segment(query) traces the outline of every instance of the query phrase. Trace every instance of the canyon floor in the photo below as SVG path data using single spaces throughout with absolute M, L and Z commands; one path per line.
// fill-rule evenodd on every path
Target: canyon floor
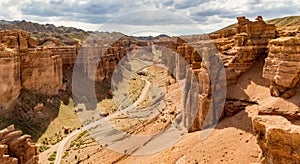
M 230 117 L 226 117 L 219 122 L 217 126 L 204 137 L 203 136 L 208 130 L 201 131 L 185 134 L 176 144 L 161 152 L 149 155 L 128 155 L 111 151 L 92 139 L 88 133 L 84 133 L 78 137 L 74 137 L 73 143 L 68 149 L 66 154 L 63 158 L 63 163 L 74 163 L 79 161 L 83 163 L 133 163 L 140 163 L 144 161 L 148 163 L 260 163 L 261 150 L 256 143 L 256 138 L 253 131 L 252 120 L 258 113 L 258 109 L 262 107 L 268 107 L 268 103 L 276 104 L 275 101 L 282 105 L 293 106 L 294 104 L 280 98 L 274 98 L 269 95 L 268 82 L 261 77 L 264 61 L 263 57 L 248 71 L 241 75 L 236 85 L 228 88 L 232 94 L 227 98 L 256 102 L 257 104 L 247 106 L 245 109 Z M 166 125 L 157 122 L 153 122 L 145 126 L 140 127 L 135 131 L 139 131 L 143 128 L 144 132 L 154 128 L 161 129 Z M 40 154 L 40 160 L 44 163 L 49 163 L 48 158 L 55 149 L 49 150 Z M 173 84 L 167 87 L 172 87 L 172 94 L 179 94 L 178 84 Z M 130 124 L 130 120 L 123 120 L 124 124 Z M 156 74 L 161 77 L 167 77 L 159 75 L 160 69 Z M 165 83 L 164 79 L 161 84 Z

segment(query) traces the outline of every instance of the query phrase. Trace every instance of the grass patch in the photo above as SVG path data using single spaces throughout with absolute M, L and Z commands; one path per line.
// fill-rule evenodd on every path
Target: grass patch
M 74 110 L 74 105 L 72 99 L 70 99 L 69 102 L 70 103 L 66 105 L 61 102 L 58 115 L 49 125 L 47 129 L 43 135 L 38 139 L 38 142 L 41 143 L 45 142 L 45 139 L 51 142 L 47 144 L 55 144 L 62 140 L 63 139 L 62 135 L 63 135 L 62 129 L 63 131 L 63 127 L 67 127 L 71 129 L 75 129 L 81 126 L 81 123 L 76 114 Z
M 101 112 L 105 112 L 112 113 L 118 110 L 118 108 L 115 103 L 113 99 L 104 99 L 97 104 L 98 108 L 100 111 Z

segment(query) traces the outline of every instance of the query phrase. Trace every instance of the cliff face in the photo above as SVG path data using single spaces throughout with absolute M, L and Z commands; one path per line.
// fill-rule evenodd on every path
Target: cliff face
M 200 48 L 200 50 L 202 59 L 196 59 L 197 62 L 192 63 L 193 67 L 193 71 L 197 73 L 198 77 L 200 93 L 200 107 L 195 122 L 189 131 L 196 131 L 217 123 L 219 117 L 223 117 L 224 113 L 230 114 L 228 113 L 236 112 L 241 109 L 239 106 L 233 106 L 226 102 L 223 113 L 223 104 L 226 98 L 219 93 L 225 93 L 222 89 L 229 85 L 235 84 L 240 74 L 248 70 L 255 62 L 258 57 L 267 54 L 267 49 L 268 41 L 275 38 L 277 33 L 275 25 L 271 24 L 267 24 L 263 21 L 261 16 L 258 16 L 253 23 L 244 17 L 237 17 L 238 23 L 236 27 L 232 29 L 221 30 L 219 34 L 210 36 L 218 51 L 216 54 L 220 57 L 222 61 L 214 60 L 210 58 L 205 60 L 205 51 L 201 50 L 201 48 L 209 46 L 209 44 L 205 44 L 205 40 L 192 45 L 194 47 Z M 224 69 L 227 76 L 223 78 L 219 75 L 214 77 L 214 72 L 221 72 L 222 70 L 215 66 L 224 64 Z M 210 65 L 206 66 L 205 61 L 209 61 Z M 211 110 L 215 108 L 220 110 Z M 215 83 L 217 85 L 211 85 Z
M 265 116 L 258 116 L 253 121 L 253 127 L 257 138 L 257 142 L 262 150 L 263 159 L 261 163 L 299 163 L 300 158 L 299 153 L 299 147 L 300 143 L 299 139 L 300 129 L 300 125 L 292 124 L 299 119 L 299 108 L 294 110 L 289 107 L 283 107 L 279 108 L 271 108 L 259 110 L 259 114 Z M 270 94 L 275 97 L 281 97 L 285 99 L 289 98 L 296 94 L 296 88 L 299 81 L 300 63 L 299 59 L 300 49 L 300 44 L 299 31 L 294 31 L 292 32 L 288 31 L 288 33 L 281 32 L 281 37 L 270 41 L 268 46 L 269 50 L 267 58 L 266 57 L 262 76 L 270 81 Z
M 56 94 L 62 86 L 62 60 L 61 56 L 53 54 L 50 50 L 46 49 L 32 49 L 20 52 L 21 74 L 21 85 L 25 88 L 37 92 L 47 94 Z
M 0 44 L 1 52 L 0 50 L 1 58 L 0 60 L 2 69 L 1 74 L 1 104 L 4 109 L 9 107 L 18 97 L 20 93 L 20 89 L 23 87 L 31 90 L 37 92 L 48 94 L 56 94 L 62 85 L 62 57 L 56 53 L 53 53 L 50 49 L 46 49 L 38 47 L 37 42 L 34 38 L 30 37 L 28 33 L 23 31 L 4 31 L 0 33 Z
M 36 146 L 32 143 L 31 138 L 29 135 L 22 135 L 22 131 L 16 131 L 13 125 L 10 126 L 2 130 L 0 130 L 0 163 L 19 164 L 24 164 L 28 163 L 33 164 L 38 164 L 37 146 Z
M 78 53 L 78 46 L 65 46 L 63 47 L 49 46 L 50 42 L 47 46 L 39 46 L 37 40 L 33 38 L 26 32 L 22 31 L 11 30 L 9 31 L 4 31 L 0 32 L 0 39 L 1 69 L 7 71 L 1 71 L 2 76 L 1 81 L 3 95 L 1 93 L 1 105 L 10 106 L 4 104 L 11 104 L 19 96 L 20 88 L 25 88 L 39 93 L 48 94 L 57 94 L 58 90 L 62 87 L 63 76 L 62 69 L 64 67 L 73 67 Z
M 17 51 L 13 49 L 6 49 L 2 48 L 4 49 L 0 52 L 0 70 L 1 68 L 0 75 L 0 87 L 1 85 L 0 94 L 0 100 L 1 110 L 3 110 L 9 108 L 14 102 L 17 98 L 18 98 L 21 87 L 20 78 L 20 58 L 21 57 L 17 56 Z
M 34 92 L 50 95 L 57 94 L 63 85 L 63 67 L 71 71 L 75 64 L 76 61 L 84 74 L 90 79 L 96 81 L 101 81 L 106 78 L 110 79 L 115 67 L 122 57 L 126 55 L 128 51 L 135 49 L 141 46 L 147 46 L 149 43 L 142 41 L 137 41 L 129 37 L 122 38 L 116 41 L 112 42 L 110 46 L 104 48 L 103 47 L 93 47 L 88 44 L 81 47 L 75 46 L 61 46 L 57 45 L 56 41 L 50 38 L 46 39 L 48 43 L 43 42 L 39 43 L 36 39 L 30 36 L 27 32 L 14 30 L 0 32 L 0 67 L 5 71 L 1 71 L 1 89 L 0 104 L 4 110 L 10 107 L 19 96 L 21 88 L 25 88 Z M 105 36 L 105 43 L 108 42 L 109 37 Z M 99 41 L 99 45 L 103 45 L 103 39 Z M 117 38 L 122 37 L 118 35 Z M 81 55 L 80 58 L 77 56 Z
M 299 56 L 300 50 L 300 37 L 280 37 L 280 38 L 269 41 L 269 52 L 268 56 L 265 60 L 265 64 L 263 72 L 263 77 L 271 81 L 270 88 L 271 95 L 276 97 L 281 96 L 285 98 L 288 98 L 294 95 L 295 93 L 294 89 L 299 80 L 300 64 L 300 60 Z

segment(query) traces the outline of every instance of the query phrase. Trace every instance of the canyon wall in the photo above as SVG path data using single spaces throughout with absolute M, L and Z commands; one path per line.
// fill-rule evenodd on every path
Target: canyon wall
M 168 40 L 164 39 L 159 39 L 152 44 L 164 46 L 175 52 L 180 56 L 185 59 L 186 63 L 190 65 L 189 69 L 186 69 L 186 66 L 180 62 L 177 56 L 173 54 L 164 57 L 167 62 L 168 67 L 171 68 L 173 75 L 177 80 L 186 79 L 185 84 L 186 89 L 183 95 L 183 104 L 186 115 L 187 114 L 185 122 L 189 123 L 194 115 L 196 119 L 190 128 L 191 132 L 206 128 L 217 123 L 220 117 L 222 118 L 225 114 L 231 115 L 241 109 L 238 105 L 233 107 L 232 103 L 226 103 L 223 112 L 223 107 L 226 97 L 226 91 L 223 90 L 228 85 L 235 84 L 240 75 L 248 70 L 255 63 L 257 58 L 268 54 L 268 42 L 277 37 L 277 32 L 274 24 L 268 24 L 264 22 L 261 16 L 258 16 L 254 22 L 250 21 L 244 17 L 237 17 L 238 22 L 235 28 L 222 30 L 217 34 L 212 34 L 208 36 L 202 36 L 191 38 L 193 39 L 188 38 L 184 40 L 179 38 L 172 38 Z M 194 81 L 190 81 L 191 73 L 197 77 L 199 92 L 191 90 L 191 86 L 194 85 Z M 227 76 L 223 77 L 219 73 L 223 71 L 223 72 Z M 197 102 L 190 102 L 192 101 L 199 101 Z M 236 108 L 239 110 L 233 109 L 231 108 Z M 224 71 L 222 68 L 224 65 Z
M 268 41 L 275 38 L 277 34 L 275 24 L 267 24 L 263 21 L 261 16 L 258 16 L 254 22 L 250 21 L 244 17 L 237 17 L 238 23 L 235 30 L 230 30 L 236 32 L 234 36 L 232 32 L 224 36 L 223 31 L 220 31 L 220 38 L 213 40 L 221 54 L 221 57 L 223 61 L 227 76 L 227 84 L 234 84 L 241 73 L 247 71 L 254 63 L 258 56 L 267 55 L 268 45 Z
M 0 44 L 1 52 L 0 50 L 1 59 L 0 59 L 2 71 L 1 72 L 1 105 L 3 109 L 9 108 L 18 97 L 20 93 L 20 90 L 22 87 L 36 92 L 47 94 L 56 94 L 62 85 L 62 60 L 61 55 L 58 55 L 49 49 L 41 47 L 38 47 L 38 43 L 36 39 L 32 38 L 27 32 L 21 31 L 13 31 L 4 31 L 0 32 Z
M 40 49 L 29 49 L 25 51 L 21 51 L 20 54 L 21 85 L 25 88 L 33 91 L 50 95 L 57 94 L 59 89 L 62 87 L 62 60 L 61 56 L 53 54 L 50 50 L 46 49 L 38 48 Z
M 299 119 L 299 113 L 298 109 L 292 109 L 288 107 L 272 107 L 265 109 L 259 109 L 259 115 L 253 121 L 253 128 L 257 138 L 257 142 L 262 150 L 262 163 L 299 163 L 300 159 L 299 153 L 300 147 L 300 142 L 299 138 L 300 132 L 300 128 L 299 124 L 295 124 Z M 300 50 L 300 39 L 299 30 L 297 31 L 289 32 L 280 31 L 279 36 L 281 37 L 271 40 L 268 45 L 269 51 L 267 58 L 266 57 L 262 76 L 270 81 L 270 92 L 271 96 L 287 99 L 296 94 L 296 88 L 299 82 L 300 62 L 299 58 Z
M 1 68 L 0 75 L 0 104 L 1 106 L 0 110 L 4 110 L 7 109 L 13 105 L 15 101 L 18 97 L 21 89 L 20 76 L 20 58 L 21 57 L 17 56 L 17 51 L 13 49 L 2 49 L 0 52 L 0 70 Z
M 2 109 L 6 109 L 12 106 L 19 95 L 21 88 L 25 88 L 35 92 L 49 95 L 58 94 L 58 91 L 63 88 L 63 68 L 70 70 L 71 72 L 75 64 L 80 67 L 82 73 L 88 78 L 95 81 L 100 81 L 111 78 L 113 72 L 115 67 L 122 57 L 126 55 L 128 51 L 139 48 L 141 46 L 148 46 L 147 42 L 134 39 L 131 37 L 125 37 L 115 41 L 111 41 L 111 45 L 103 46 L 110 42 L 109 40 L 104 43 L 102 36 L 96 36 L 96 43 L 99 42 L 99 46 L 89 46 L 89 42 L 81 47 L 76 45 L 72 46 L 63 46 L 57 45 L 56 41 L 48 38 L 47 43 L 39 44 L 38 40 L 32 37 L 26 31 L 11 30 L 0 32 L 0 67 L 2 68 L 0 81 L 1 81 L 0 91 L 2 93 L 0 97 L 1 102 L 0 104 Z
M 289 98 L 295 94 L 295 87 L 299 81 L 300 63 L 300 56 L 299 58 L 300 50 L 300 37 L 280 37 L 269 42 L 269 52 L 268 56 L 265 60 L 265 65 L 263 71 L 263 77 L 270 80 L 270 91 L 271 95 L 277 97 L 281 96 L 284 98 Z
M 224 114 L 232 113 L 232 105 L 226 102 L 225 107 L 223 105 L 226 98 L 220 93 L 226 93 L 222 89 L 226 88 L 226 85 L 230 85 L 235 84 L 239 76 L 253 65 L 258 57 L 267 54 L 269 40 L 276 38 L 277 33 L 275 25 L 271 24 L 267 24 L 263 21 L 261 16 L 258 16 L 253 23 L 244 17 L 237 17 L 238 23 L 235 28 L 231 29 L 221 30 L 217 35 L 215 34 L 210 36 L 211 41 L 216 47 L 215 52 L 213 53 L 210 52 L 215 49 L 210 48 L 208 53 L 210 56 L 205 58 L 207 51 L 203 50 L 210 46 L 209 41 L 207 40 L 197 41 L 199 42 L 189 45 L 196 48 L 203 60 L 197 59 L 201 63 L 193 62 L 193 72 L 197 73 L 200 91 L 200 107 L 194 123 L 189 130 L 194 131 L 206 128 L 217 123 L 219 118 L 224 116 Z M 224 65 L 224 69 L 227 76 L 223 78 L 218 74 L 213 72 L 220 72 L 223 70 L 218 65 Z M 216 54 L 219 57 L 212 57 Z M 237 107 L 235 108 L 239 109 L 241 108 Z

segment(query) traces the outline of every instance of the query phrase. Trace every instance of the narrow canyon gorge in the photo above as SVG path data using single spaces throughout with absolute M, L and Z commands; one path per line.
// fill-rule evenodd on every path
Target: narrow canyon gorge
M 215 127 L 218 123 L 253 107 L 257 114 L 251 118 L 251 134 L 256 140 L 261 152 L 261 157 L 257 157 L 263 163 L 298 163 L 300 159 L 300 127 L 297 121 L 300 117 L 299 99 L 300 45 L 300 27 L 293 29 L 279 29 L 276 25 L 265 22 L 261 16 L 257 16 L 254 22 L 241 15 L 234 26 L 205 35 L 199 35 L 171 37 L 166 36 L 143 38 L 118 34 L 91 34 L 81 45 L 75 42 L 64 44 L 59 40 L 51 38 L 35 38 L 32 33 L 20 30 L 8 30 L 0 31 L 0 84 L 0 114 L 14 113 L 17 120 L 27 120 L 27 127 L 36 126 L 40 120 L 50 121 L 51 110 L 49 106 L 59 109 L 60 102 L 71 98 L 76 103 L 83 103 L 91 99 L 90 95 L 81 96 L 86 92 L 93 92 L 89 90 L 82 91 L 74 89 L 73 80 L 77 78 L 86 79 L 90 84 L 106 83 L 110 87 L 112 76 L 118 64 L 128 53 L 147 47 L 152 51 L 151 47 L 162 47 L 160 60 L 153 61 L 153 63 L 163 64 L 169 68 L 168 77 L 167 94 L 183 106 L 182 121 L 189 133 L 193 133 Z M 29 135 L 24 135 L 12 126 L 5 125 L 7 128 L 0 131 L 0 163 L 38 163 L 38 152 Z M 97 99 L 112 98 L 111 87 L 96 91 Z M 23 95 L 30 95 L 34 100 L 32 104 L 27 105 Z M 177 93 L 179 81 L 185 89 L 181 94 Z M 74 77 L 73 70 L 79 68 L 81 77 Z M 175 115 L 173 110 L 165 115 Z M 180 61 L 180 57 L 184 59 L 187 65 Z M 236 124 L 244 120 L 236 120 Z M 172 91 L 178 94 L 172 95 Z M 192 77 L 196 77 L 196 81 Z

